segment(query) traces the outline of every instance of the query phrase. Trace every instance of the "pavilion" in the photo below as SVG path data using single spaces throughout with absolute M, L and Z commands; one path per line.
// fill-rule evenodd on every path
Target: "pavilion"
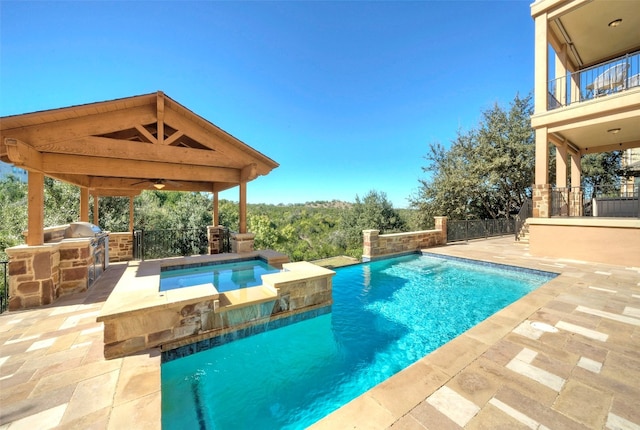
M 234 187 L 239 187 L 239 221 L 237 239 L 253 246 L 253 236 L 247 232 L 246 215 L 247 183 L 278 168 L 277 163 L 159 91 L 154 93 L 94 103 L 4 117 L 0 118 L 0 160 L 28 171 L 28 226 L 25 245 L 7 249 L 10 260 L 9 268 L 11 293 L 23 299 L 11 308 L 36 306 L 49 303 L 62 294 L 78 290 L 83 281 L 77 278 L 70 289 L 61 288 L 69 276 L 64 277 L 65 262 L 60 260 L 60 243 L 49 243 L 45 234 L 44 217 L 44 176 L 79 186 L 80 190 L 80 221 L 89 221 L 89 202 L 92 195 L 94 204 L 94 224 L 98 224 L 97 199 L 102 196 L 124 196 L 130 198 L 129 235 L 133 235 L 133 197 L 145 189 L 205 192 L 213 193 L 213 227 L 218 225 L 218 193 Z M 82 264 L 75 261 L 68 264 L 76 268 Z

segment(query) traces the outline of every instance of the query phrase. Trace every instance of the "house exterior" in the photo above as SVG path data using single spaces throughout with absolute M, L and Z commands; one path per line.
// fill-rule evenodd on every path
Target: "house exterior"
M 535 22 L 534 114 L 531 119 L 536 141 L 536 164 L 533 191 L 533 217 L 528 219 L 531 254 L 571 259 L 640 266 L 640 210 L 637 187 L 625 188 L 625 193 L 592 199 L 593 191 L 581 188 L 581 157 L 587 154 L 621 150 L 628 154 L 636 154 L 640 145 L 640 12 L 637 2 L 601 0 L 539 0 L 531 4 L 531 14 Z M 549 162 L 555 150 L 555 181 L 551 184 Z

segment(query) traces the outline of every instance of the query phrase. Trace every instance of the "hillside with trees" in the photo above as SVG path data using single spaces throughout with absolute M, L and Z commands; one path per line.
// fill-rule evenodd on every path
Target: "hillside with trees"
M 358 258 L 362 255 L 362 230 L 373 228 L 386 232 L 406 231 L 411 222 L 406 218 L 412 212 L 404 209 L 402 214 L 393 208 L 385 193 L 371 190 L 364 198 L 355 197 L 355 202 L 327 201 L 285 205 L 251 204 L 247 206 L 247 230 L 255 234 L 255 248 L 260 249 L 271 249 L 288 254 L 293 261 L 318 259 L 341 255 L 346 255 Z M 212 205 L 211 196 L 205 193 L 162 191 L 144 191 L 134 199 L 134 228 L 148 230 L 187 229 L 205 229 L 212 221 Z M 23 233 L 27 225 L 27 186 L 12 177 L 0 181 L 0 260 L 6 259 L 3 249 L 24 243 Z M 79 220 L 79 188 L 45 177 L 45 226 L 52 226 Z M 129 198 L 104 197 L 99 199 L 99 224 L 103 229 L 114 232 L 127 231 L 129 219 Z M 222 199 L 219 203 L 219 223 L 234 232 L 238 229 L 238 203 Z M 91 209 L 89 219 L 94 219 Z

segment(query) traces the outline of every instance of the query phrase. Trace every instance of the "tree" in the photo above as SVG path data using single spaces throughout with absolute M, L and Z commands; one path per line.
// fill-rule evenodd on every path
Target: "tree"
M 614 151 L 584 155 L 581 160 L 582 174 L 581 181 L 585 199 L 591 199 L 595 197 L 597 192 L 601 194 L 614 193 L 617 197 L 620 187 L 620 175 L 622 174 L 621 165 L 622 151 Z
M 3 251 L 8 247 L 12 247 L 24 242 L 22 232 L 26 230 L 27 226 L 27 185 L 19 181 L 17 177 L 10 175 L 4 179 L 0 180 L 0 261 L 6 260 L 6 255 Z
M 400 215 L 393 207 L 391 203 L 387 198 L 386 193 L 372 190 L 361 200 L 357 195 L 355 200 L 355 204 L 351 207 L 345 210 L 342 218 L 341 229 L 345 231 L 346 241 L 347 254 L 352 255 L 357 255 L 362 253 L 362 230 L 374 229 L 378 230 L 382 233 L 387 233 L 403 231 L 406 227 L 404 220 Z M 335 240 L 344 240 L 345 238 L 341 238 L 337 234 Z
M 430 176 L 420 180 L 420 187 L 416 195 L 410 197 L 411 205 L 423 214 L 423 222 L 438 216 L 447 216 L 452 219 L 477 219 L 507 217 L 516 212 L 531 193 L 535 164 L 535 141 L 529 118 L 533 110 L 531 94 L 521 99 L 517 94 L 507 112 L 497 104 L 482 113 L 482 119 L 477 128 L 464 133 L 460 130 L 448 150 L 440 143 L 431 143 L 425 159 L 429 162 L 422 170 Z

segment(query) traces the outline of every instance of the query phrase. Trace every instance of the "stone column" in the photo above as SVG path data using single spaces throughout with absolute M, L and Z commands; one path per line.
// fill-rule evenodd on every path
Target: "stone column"
M 223 237 L 222 233 L 224 229 L 224 226 L 207 226 L 207 231 L 209 247 L 209 254 L 217 254 L 223 252 Z
M 30 246 L 24 245 L 8 248 L 5 251 L 9 258 L 8 272 L 9 276 L 9 310 L 15 310 L 32 308 L 52 303 L 58 295 L 59 279 L 59 244 L 47 244 L 38 246 Z
M 447 243 L 447 217 L 443 216 L 438 216 L 440 217 L 434 217 L 435 225 L 435 230 L 440 230 L 440 235 L 439 240 L 437 244 L 439 245 L 443 245 Z
M 231 236 L 231 247 L 233 253 L 246 253 L 254 251 L 254 243 L 255 233 L 233 233 Z
M 363 230 L 363 254 L 362 261 L 369 261 L 373 258 L 379 255 L 379 230 Z
M 550 218 L 550 197 L 551 196 L 550 187 L 548 184 L 534 184 L 532 191 L 532 214 L 534 218 Z

